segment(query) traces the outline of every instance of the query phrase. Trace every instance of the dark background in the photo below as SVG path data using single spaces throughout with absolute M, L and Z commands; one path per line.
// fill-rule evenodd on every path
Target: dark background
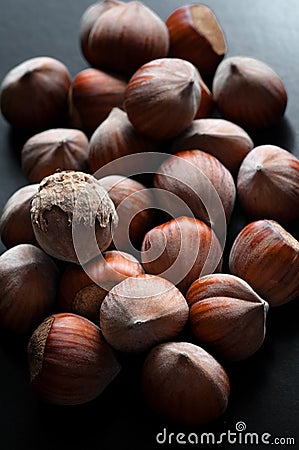
M 253 357 L 241 363 L 226 365 L 232 388 L 230 403 L 226 413 L 215 423 L 203 429 L 177 427 L 155 417 L 144 405 L 139 392 L 139 371 L 140 361 L 136 358 L 124 361 L 124 371 L 97 400 L 81 407 L 55 407 L 42 404 L 32 393 L 30 389 L 24 343 L 16 342 L 10 336 L 0 335 L 0 450 L 71 449 L 151 449 L 164 447 L 155 443 L 155 436 L 166 426 L 169 432 L 235 431 L 235 425 L 239 420 L 246 423 L 248 432 L 269 433 L 274 437 L 295 437 L 299 449 L 299 308 L 296 300 L 289 304 L 269 312 L 265 344 Z M 299 69 L 299 0 L 208 0 L 203 2 L 213 9 L 224 30 L 228 47 L 227 56 L 236 55 L 253 56 L 266 62 L 282 77 L 289 95 L 289 101 L 285 117 L 276 127 L 251 135 L 256 145 L 266 143 L 279 145 L 299 156 L 299 95 L 298 91 Z M 65 63 L 73 76 L 88 65 L 81 55 L 78 40 L 78 26 L 81 15 L 92 2 L 88 0 L 20 0 L 6 1 L 0 0 L 0 80 L 13 67 L 26 59 L 36 56 L 52 56 Z M 19 155 L 25 137 L 13 132 L 8 124 L 0 117 L 0 210 L 14 191 L 27 183 L 21 171 Z M 150 6 L 164 19 L 176 8 L 185 2 L 175 0 L 150 0 L 143 2 Z M 236 208 L 236 213 L 230 226 L 228 240 L 229 244 L 245 221 Z M 244 448 L 243 445 L 225 445 L 221 448 Z M 290 230 L 298 236 L 299 227 L 293 226 Z M 0 253 L 5 250 L 0 242 Z

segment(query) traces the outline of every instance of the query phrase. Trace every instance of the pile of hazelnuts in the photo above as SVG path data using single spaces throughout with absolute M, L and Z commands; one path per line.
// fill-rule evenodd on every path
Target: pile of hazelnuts
M 244 56 L 225 57 L 226 44 L 223 32 L 213 12 L 202 4 L 186 5 L 174 10 L 165 22 L 141 2 L 103 1 L 90 6 L 82 16 L 80 34 L 82 52 L 90 66 L 72 79 L 65 65 L 53 58 L 39 57 L 25 61 L 7 74 L 1 85 L 1 112 L 15 129 L 26 130 L 31 135 L 22 148 L 22 167 L 29 183 L 11 196 L 4 207 L 0 221 L 1 238 L 7 249 L 0 258 L 0 324 L 3 329 L 28 339 L 28 356 L 32 387 L 42 400 L 61 405 L 77 405 L 96 399 L 121 371 L 120 355 L 135 354 L 143 358 L 140 383 L 145 402 L 159 415 L 180 424 L 202 425 L 217 419 L 227 408 L 230 386 L 224 366 L 227 362 L 244 360 L 254 354 L 264 343 L 267 311 L 299 296 L 299 242 L 285 228 L 299 217 L 299 160 L 287 150 L 271 145 L 254 146 L 250 131 L 276 124 L 285 113 L 287 94 L 281 78 L 264 62 Z M 248 220 L 229 249 L 228 274 L 223 271 L 225 237 L 237 201 Z M 142 170 L 153 175 L 140 177 Z M 137 170 L 136 161 L 144 165 Z

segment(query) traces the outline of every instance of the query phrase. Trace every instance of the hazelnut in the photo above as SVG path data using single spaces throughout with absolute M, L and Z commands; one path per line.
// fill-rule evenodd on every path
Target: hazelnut
M 299 217 L 299 160 L 293 155 L 287 151 L 279 147 L 271 145 L 262 145 L 253 149 L 245 158 L 240 168 L 237 181 L 237 189 L 239 202 L 246 214 L 253 219 L 260 219 L 264 218 L 273 219 L 281 223 L 287 223 Z
M 170 37 L 170 45 L 169 56 L 188 60 L 196 66 L 204 78 L 212 76 L 226 52 L 226 42 L 220 25 L 212 10 L 204 5 L 196 4 L 194 5 L 184 5 L 174 10 L 166 20 L 166 24 L 168 28 Z
M 115 0 L 103 0 L 93 4 L 87 8 L 81 18 L 80 25 L 80 31 L 79 35 L 81 47 L 82 52 L 88 62 L 91 57 L 89 56 L 88 45 L 89 36 L 92 29 L 95 23 L 100 16 L 102 14 L 109 9 L 116 6 L 123 4 L 123 2 Z
M 212 274 L 200 278 L 194 281 L 186 294 L 186 298 L 190 306 L 190 327 L 193 335 L 201 344 L 206 345 L 211 352 L 224 360 L 233 361 L 243 360 L 254 354 L 260 347 L 264 341 L 266 329 L 266 318 L 268 310 L 268 303 L 261 299 L 245 281 L 232 275 L 224 274 Z
M 221 114 L 227 119 L 237 123 L 247 128 L 253 129 L 257 129 L 273 125 L 278 122 L 283 115 L 287 105 L 287 94 L 282 80 L 275 71 L 263 62 L 253 58 L 239 56 L 235 56 L 226 59 L 220 63 L 216 71 L 213 81 L 213 97 Z
M 146 401 L 150 408 L 164 418 L 178 424 L 193 425 L 204 425 L 215 420 L 223 414 L 227 407 L 230 390 L 229 379 L 224 369 L 212 356 L 199 346 L 188 342 L 167 342 L 156 346 L 147 354 L 142 370 L 142 390 Z
M 121 352 L 136 353 L 145 351 L 157 343 L 174 338 L 183 330 L 188 318 L 188 306 L 186 300 L 177 288 L 170 282 L 162 278 L 152 275 L 143 274 L 134 277 L 130 277 L 113 287 L 102 302 L 100 310 L 100 327 L 106 340 L 112 347 Z
M 141 259 L 146 272 L 152 274 L 159 275 L 169 280 L 177 286 L 183 293 L 187 291 L 192 282 L 199 276 L 214 272 L 220 270 L 222 265 L 222 251 L 221 246 L 217 238 L 212 229 L 207 226 L 204 222 L 190 217 L 179 217 L 163 224 L 157 226 L 148 232 L 145 236 L 142 245 Z
M 175 154 L 166 159 L 158 169 L 153 181 L 155 188 L 162 189 L 172 193 L 183 201 L 190 209 L 195 217 L 215 227 L 225 225 L 225 221 L 229 221 L 234 207 L 236 192 L 234 181 L 231 174 L 217 158 L 205 152 L 198 150 L 187 150 Z M 163 197 L 161 193 L 161 200 L 157 199 L 163 208 Z
M 89 68 L 82 71 L 76 75 L 72 82 L 69 95 L 69 99 L 71 122 L 73 126 L 85 130 L 88 134 L 93 133 L 100 123 L 106 119 L 113 107 L 117 107 L 121 108 L 124 100 L 124 92 L 127 85 L 127 81 L 119 75 L 98 70 L 94 68 Z
M 60 128 L 58 129 L 50 129 L 37 134 L 28 139 L 23 146 L 21 155 L 22 163 L 22 168 L 26 176 L 30 183 L 38 183 L 44 178 L 52 174 L 57 170 L 77 170 L 86 171 L 87 167 L 88 145 L 88 140 L 85 134 L 81 131 L 74 129 L 66 129 Z
M 214 107 L 214 102 L 212 94 L 210 90 L 203 80 L 199 73 L 199 83 L 201 92 L 201 96 L 199 106 L 196 114 L 194 118 L 195 119 L 200 119 L 209 117 L 212 115 Z
M 60 260 L 78 263 L 78 250 L 81 254 L 80 264 L 93 259 L 99 252 L 107 249 L 112 239 L 112 227 L 117 224 L 117 216 L 113 202 L 107 193 L 93 176 L 81 172 L 69 171 L 62 171 L 44 178 L 39 185 L 38 193 L 33 198 L 31 204 L 31 219 L 36 240 L 46 253 Z M 95 232 L 95 238 L 90 245 L 87 241 L 87 234 L 93 237 Z M 77 240 L 74 241 L 74 227 L 77 227 Z M 99 249 L 94 247 L 98 245 Z
M 69 264 L 60 278 L 59 293 L 60 310 L 64 312 L 71 312 L 83 316 L 97 324 L 99 321 L 99 313 L 101 304 L 107 293 L 117 284 L 129 276 L 135 276 L 144 273 L 142 265 L 132 255 L 114 250 L 103 253 L 103 257 L 99 257 L 91 261 L 83 268 L 76 264 Z
M 51 258 L 40 249 L 30 244 L 19 244 L 3 253 L 0 257 L 0 289 L 1 293 L 0 302 L 0 325 L 5 329 L 18 335 L 22 335 L 32 331 L 51 311 L 54 306 L 58 280 L 58 270 Z
M 30 205 L 32 197 L 38 192 L 38 184 L 33 184 L 31 185 L 25 186 L 19 189 L 9 198 L 4 206 L 0 220 L 0 234 L 3 244 L 8 248 L 24 243 L 32 244 L 36 244 L 36 241 L 33 230 L 30 215 Z
M 199 83 L 199 75 L 197 69 L 189 62 L 181 59 L 171 58 L 164 58 L 151 61 L 138 69 L 129 81 L 128 85 L 125 92 L 124 109 L 126 110 L 129 119 L 138 131 L 153 139 L 162 140 L 173 138 L 190 125 L 195 116 L 200 105 L 201 91 Z M 171 111 L 171 121 L 169 116 Z
M 280 225 L 276 222 L 272 220 L 259 220 L 246 225 L 237 236 L 233 243 L 229 257 L 229 267 L 231 273 L 243 279 L 264 299 L 272 306 L 278 306 L 284 304 L 297 297 L 299 293 L 299 244 L 297 240 Z
M 167 28 L 164 22 L 149 8 L 137 1 L 129 1 L 109 8 L 99 16 L 92 26 L 88 37 L 87 50 L 88 61 L 95 67 L 131 74 L 144 64 L 154 59 L 166 57 L 169 49 L 169 37 Z
M 120 366 L 112 350 L 104 340 L 98 327 L 87 319 L 73 314 L 54 314 L 43 321 L 31 336 L 28 346 L 28 354 L 32 388 L 44 401 L 60 405 L 75 405 L 85 403 L 99 396 L 112 381 L 120 371 Z
M 70 75 L 65 65 L 53 58 L 45 57 L 37 57 L 25 61 L 9 71 L 2 82 L 1 89 L 1 110 L 3 115 L 10 124 L 21 129 L 31 129 L 36 130 L 48 128 L 56 124 L 67 113 L 67 103 L 68 93 L 71 82 Z
M 173 141 L 172 148 L 173 153 L 185 150 L 189 150 L 200 149 L 216 157 L 231 173 L 236 174 L 244 158 L 252 149 L 254 145 L 250 137 L 247 132 L 237 125 L 229 121 L 216 118 L 206 118 L 198 120 L 194 120 L 190 126 Z
M 156 143 L 140 134 L 133 126 L 129 120 L 125 112 L 118 108 L 113 108 L 106 120 L 99 125 L 92 135 L 89 144 L 89 154 L 88 158 L 90 171 L 94 173 L 101 168 L 110 162 L 127 155 L 135 153 L 156 151 L 158 147 Z
M 148 189 L 142 184 L 132 179 L 116 175 L 112 175 L 99 179 L 99 183 L 108 193 L 115 206 L 117 214 L 119 218 L 119 224 L 114 231 L 112 244 L 119 250 L 130 251 L 140 247 L 145 234 L 153 225 L 155 213 L 155 205 L 153 196 L 150 189 Z

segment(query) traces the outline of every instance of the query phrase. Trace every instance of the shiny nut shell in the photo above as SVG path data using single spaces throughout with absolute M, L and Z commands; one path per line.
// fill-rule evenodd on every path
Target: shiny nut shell
M 251 223 L 243 228 L 234 241 L 229 257 L 229 267 L 231 273 L 247 281 L 256 292 L 272 306 L 278 306 L 288 302 L 296 298 L 299 294 L 299 242 L 281 226 L 277 222 L 269 220 L 260 220 Z

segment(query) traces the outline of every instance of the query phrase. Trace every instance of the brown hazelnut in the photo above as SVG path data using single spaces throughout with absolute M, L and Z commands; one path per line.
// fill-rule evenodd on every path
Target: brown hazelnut
M 216 118 L 206 118 L 199 120 L 194 120 L 190 126 L 179 136 L 173 141 L 172 148 L 173 153 L 186 150 L 200 149 L 216 157 L 231 173 L 236 174 L 244 158 L 252 149 L 254 145 L 250 137 L 247 132 L 237 125 L 229 121 Z
M 107 193 L 93 176 L 82 172 L 68 171 L 56 173 L 45 178 L 40 183 L 38 192 L 33 198 L 31 204 L 31 219 L 36 239 L 45 252 L 54 257 L 64 261 L 85 263 L 97 256 L 99 252 L 106 250 L 112 241 L 112 227 L 117 224 L 117 216 L 113 202 Z
M 207 345 L 212 354 L 216 355 L 224 360 L 237 361 L 248 358 L 258 350 L 264 341 L 266 329 L 266 318 L 269 306 L 267 302 L 260 298 L 245 281 L 235 276 L 227 274 L 212 274 L 199 278 L 192 283 L 186 295 L 187 300 L 190 306 L 190 326 L 193 336 L 203 345 Z
M 199 346 L 188 342 L 166 342 L 158 345 L 151 350 L 146 357 L 142 370 L 142 390 L 147 403 L 153 411 L 159 414 L 163 418 L 179 424 L 192 425 L 204 425 L 215 420 L 223 414 L 227 407 L 230 390 L 229 379 L 224 369 L 212 356 Z
M 272 220 L 259 220 L 246 225 L 237 236 L 232 246 L 229 258 L 229 265 L 231 273 L 243 279 L 264 299 L 272 306 L 278 306 L 286 303 L 295 298 L 299 295 L 299 244 L 297 240 L 280 225 L 276 222 Z
M 262 145 L 253 149 L 246 157 L 242 163 L 238 174 L 237 185 L 238 199 L 243 209 L 247 215 L 253 219 L 263 219 L 261 218 L 273 219 L 281 223 L 287 223 L 299 217 L 299 160 L 293 155 L 287 151 L 279 147 L 271 145 Z
M 287 94 L 283 82 L 276 72 L 265 63 L 256 59 L 242 56 L 235 56 L 226 59 L 220 63 L 216 71 L 213 81 L 213 97 L 221 114 L 227 119 L 237 123 L 246 128 L 255 129 L 271 126 L 278 122 L 283 115 L 287 105 Z
M 89 154 L 88 158 L 90 171 L 94 173 L 101 168 L 110 162 L 127 155 L 135 153 L 156 151 L 158 147 L 157 143 L 154 142 L 140 134 L 133 126 L 129 120 L 125 112 L 118 108 L 113 108 L 105 121 L 100 124 L 91 137 L 89 144 Z
M 107 295 L 101 304 L 100 313 L 100 327 L 105 338 L 112 347 L 121 352 L 136 353 L 145 351 L 157 343 L 174 338 L 182 331 L 187 321 L 189 309 L 186 300 L 177 288 L 170 282 L 162 278 L 152 275 L 143 274 L 135 277 L 130 277 L 115 286 Z
M 22 168 L 26 176 L 30 183 L 38 183 L 44 178 L 52 174 L 57 170 L 71 170 L 86 171 L 87 167 L 88 147 L 88 140 L 86 136 L 81 130 L 71 129 L 57 128 L 59 129 L 50 129 L 37 134 L 27 140 L 22 149 L 21 160 L 22 158 Z
M 26 334 L 34 329 L 52 310 L 55 301 L 58 279 L 58 270 L 51 258 L 40 249 L 30 244 L 20 244 L 3 253 L 0 257 L 0 289 L 1 293 L 0 302 L 0 325 L 5 329 L 19 335 Z
M 86 403 L 99 396 L 118 374 L 121 368 L 113 352 L 103 338 L 99 328 L 87 319 L 76 315 L 63 313 L 53 315 L 45 319 L 34 332 L 30 339 L 28 346 L 28 354 L 32 389 L 45 401 L 60 405 L 74 405 Z
M 36 240 L 34 234 L 31 221 L 30 212 L 30 205 L 32 197 L 38 192 L 38 184 L 33 184 L 31 185 L 25 186 L 19 189 L 9 198 L 4 206 L 0 220 L 0 234 L 3 244 L 8 248 L 24 243 L 32 244 L 36 244 Z
M 59 292 L 59 302 L 61 311 L 74 313 L 85 317 L 95 323 L 99 323 L 100 306 L 107 293 L 117 284 L 129 276 L 135 276 L 144 273 L 142 265 L 132 255 L 114 250 L 110 251 L 106 251 L 103 256 L 91 261 L 83 268 L 76 264 L 69 264 L 66 268 L 60 279 Z
M 56 59 L 48 57 L 37 57 L 25 61 L 9 71 L 2 82 L 1 89 L 1 110 L 3 115 L 10 124 L 21 129 L 31 129 L 36 130 L 48 128 L 58 123 L 61 118 L 66 114 L 68 93 L 71 82 L 70 75 L 66 66 Z
M 181 59 L 173 58 L 161 58 L 149 62 L 138 69 L 129 81 L 125 94 L 124 109 L 126 110 L 129 119 L 138 131 L 153 139 L 162 140 L 173 138 L 190 125 L 195 116 L 200 105 L 201 91 L 199 83 L 199 75 L 197 69 L 189 62 Z
M 116 0 L 103 0 L 93 4 L 87 8 L 81 18 L 80 25 L 80 35 L 79 33 L 81 48 L 82 52 L 88 62 L 90 59 L 88 48 L 88 42 L 90 33 L 95 23 L 100 16 L 102 14 L 109 9 L 116 6 L 123 4 L 123 2 Z
M 70 113 L 72 126 L 82 129 L 88 133 L 93 133 L 98 126 L 106 119 L 113 107 L 117 107 L 121 108 L 124 100 L 124 92 L 127 85 L 127 81 L 119 75 L 106 72 L 93 68 L 88 68 L 77 74 L 73 80 L 71 85 L 69 97 Z
M 199 83 L 201 91 L 201 96 L 199 106 L 196 114 L 194 118 L 195 119 L 200 119 L 210 117 L 212 114 L 215 106 L 212 94 L 210 90 L 203 80 L 199 73 Z
M 148 7 L 138 1 L 131 1 L 127 3 L 122 3 L 109 8 L 99 16 L 92 26 L 88 37 L 87 50 L 88 61 L 95 67 L 131 74 L 144 64 L 154 59 L 166 57 L 169 49 L 169 37 L 167 28 L 164 22 Z
M 230 219 L 234 207 L 236 192 L 234 181 L 231 174 L 217 158 L 205 152 L 198 150 L 187 150 L 175 154 L 166 159 L 161 165 L 155 174 L 153 182 L 155 187 L 170 192 L 179 198 L 188 206 L 195 217 L 213 226 L 222 228 Z M 159 200 L 161 207 L 165 210 L 163 203 L 164 199 L 162 193 Z M 217 234 L 222 233 L 222 229 Z
M 130 178 L 114 175 L 99 179 L 99 183 L 108 193 L 115 206 L 119 221 L 118 227 L 113 231 L 113 244 L 117 249 L 127 251 L 134 250 L 131 248 L 140 248 L 143 239 L 145 234 L 153 225 L 155 214 L 155 202 L 151 190 L 147 188 L 142 184 Z
M 172 282 L 184 293 L 195 279 L 200 276 L 220 270 L 222 265 L 222 251 L 221 246 L 216 236 L 211 228 L 201 221 L 190 217 L 179 217 L 163 224 L 157 226 L 148 232 L 145 236 L 142 245 L 141 259 L 146 272 L 164 277 Z
M 172 12 L 166 21 L 170 37 L 170 56 L 185 59 L 191 62 L 197 67 L 204 78 L 212 76 L 226 52 L 226 44 L 223 32 L 218 21 L 213 12 L 209 7 L 199 4 L 193 5 L 185 5 L 178 8 Z

